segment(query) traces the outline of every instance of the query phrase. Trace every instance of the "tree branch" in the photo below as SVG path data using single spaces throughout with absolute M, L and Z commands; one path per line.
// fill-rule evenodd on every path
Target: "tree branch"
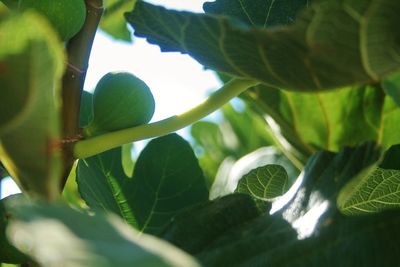
M 157 122 L 117 131 L 105 134 L 76 142 L 74 146 L 74 156 L 77 158 L 85 158 L 105 151 L 124 144 L 153 137 L 160 136 L 173 132 L 189 125 L 217 110 L 233 98 L 250 87 L 257 85 L 259 82 L 252 80 L 234 79 L 227 83 L 220 89 L 211 95 L 206 101 L 194 108 L 180 115 L 171 117 Z
M 67 68 L 62 81 L 62 97 L 63 103 L 62 108 L 63 130 L 63 137 L 65 141 L 79 139 L 80 134 L 79 121 L 79 116 L 81 96 L 88 66 L 88 63 L 93 42 L 103 11 L 103 0 L 86 0 L 87 15 L 83 27 L 78 34 L 69 41 L 66 48 L 68 56 Z M 74 159 L 69 142 L 65 142 L 66 144 L 64 151 L 64 177 L 60 187 L 63 188 L 65 184 L 68 173 L 74 161 Z

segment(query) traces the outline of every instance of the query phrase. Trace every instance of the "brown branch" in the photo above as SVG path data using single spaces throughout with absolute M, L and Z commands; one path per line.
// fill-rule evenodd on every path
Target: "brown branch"
M 63 140 L 73 140 L 80 136 L 79 119 L 81 96 L 88 66 L 88 63 L 93 42 L 103 11 L 103 0 L 85 0 L 86 4 L 87 12 L 86 20 L 81 31 L 69 41 L 66 48 L 68 56 L 67 68 L 62 81 L 62 98 L 63 104 L 62 109 L 63 131 Z M 66 145 L 64 151 L 64 175 L 61 184 L 61 190 L 65 186 L 66 180 L 74 161 L 74 158 L 70 146 Z

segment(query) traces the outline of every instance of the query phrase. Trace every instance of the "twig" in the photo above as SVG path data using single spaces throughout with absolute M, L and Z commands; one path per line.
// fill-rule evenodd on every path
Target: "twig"
M 103 12 L 103 0 L 86 0 L 87 16 L 83 27 L 80 32 L 69 41 L 66 48 L 68 56 L 67 68 L 62 81 L 62 96 L 63 104 L 62 108 L 63 130 L 63 139 L 68 140 L 73 139 L 80 135 L 79 120 L 79 116 L 81 96 L 88 66 L 89 59 L 95 34 Z M 65 185 L 71 166 L 73 165 L 74 159 L 71 147 L 67 144 L 64 148 L 64 174 L 63 179 L 61 182 L 61 190 Z

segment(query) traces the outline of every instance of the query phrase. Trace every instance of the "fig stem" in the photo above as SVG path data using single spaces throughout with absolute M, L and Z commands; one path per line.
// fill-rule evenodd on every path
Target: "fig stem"
M 160 121 L 104 134 L 79 141 L 74 144 L 73 150 L 75 158 L 84 158 L 92 156 L 127 143 L 133 142 L 159 136 L 165 135 L 185 127 L 201 119 L 215 111 L 247 89 L 260 83 L 253 80 L 237 79 L 233 79 L 211 95 L 204 102 L 184 113 L 180 115 L 173 116 Z
M 79 121 L 79 117 L 81 96 L 88 66 L 88 63 L 94 39 L 103 11 L 103 0 L 85 0 L 87 12 L 85 23 L 79 33 L 68 41 L 66 48 L 68 57 L 67 67 L 62 80 L 62 98 L 63 102 L 62 109 L 63 133 L 63 138 L 67 140 L 75 138 L 80 135 Z M 68 145 L 64 147 L 64 176 L 59 187 L 63 189 L 70 170 L 74 162 L 72 147 Z

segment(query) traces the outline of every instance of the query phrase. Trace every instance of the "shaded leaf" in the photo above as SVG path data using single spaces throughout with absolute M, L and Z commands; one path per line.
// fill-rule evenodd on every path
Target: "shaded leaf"
M 0 42 L 0 82 L 2 86 L 0 92 L 1 105 L 0 106 L 0 159 L 22 190 L 32 195 L 53 199 L 58 197 L 61 174 L 61 157 L 59 140 L 61 139 L 59 115 L 60 104 L 59 92 L 64 65 L 63 47 L 58 40 L 56 35 L 48 24 L 45 19 L 33 13 L 27 12 L 23 14 L 14 14 L 0 22 L 0 31 L 2 36 Z
M 240 193 L 244 193 L 249 195 L 257 199 L 265 201 L 269 201 L 284 194 L 288 189 L 289 185 L 288 176 L 286 171 L 281 165 L 272 164 L 268 165 L 254 169 L 240 179 L 236 191 Z
M 82 128 L 86 126 L 92 121 L 93 117 L 93 94 L 87 91 L 83 91 L 81 97 L 80 113 L 79 122 L 80 127 Z
M 381 80 L 383 76 L 398 69 L 400 65 L 398 60 L 400 49 L 398 39 L 398 33 L 400 2 L 396 1 L 375 0 L 343 1 L 320 1 L 300 15 L 295 23 L 289 26 L 270 29 L 252 27 L 226 17 L 207 14 L 196 14 L 169 10 L 140 1 L 136 5 L 134 11 L 126 14 L 127 21 L 133 26 L 137 37 L 146 37 L 150 43 L 158 44 L 163 51 L 177 51 L 189 54 L 207 67 L 236 76 L 258 80 L 270 86 L 299 91 L 312 91 L 340 87 L 352 84 L 369 83 Z
M 124 17 L 124 12 L 131 10 L 136 2 L 136 0 L 105 0 L 104 11 L 100 25 L 101 29 L 116 39 L 128 42 L 131 42 L 131 34 L 127 26 L 128 26 Z
M 140 231 L 151 233 L 156 233 L 160 231 L 170 219 L 183 210 L 194 205 L 208 200 L 208 191 L 202 171 L 199 166 L 196 158 L 189 144 L 179 136 L 175 134 L 171 134 L 166 136 L 155 139 L 150 142 L 142 152 L 136 162 L 133 179 L 137 185 L 132 193 L 135 199 L 133 209 L 135 213 Z
M 202 204 L 193 207 L 177 215 L 166 228 L 162 235 L 164 239 L 192 254 L 201 251 L 216 239 L 220 235 L 254 218 L 260 216 L 260 212 L 253 201 L 249 196 L 242 194 L 233 194 Z
M 238 19 L 252 26 L 265 27 L 277 26 L 290 24 L 294 22 L 297 14 L 299 11 L 308 6 L 308 0 L 282 0 L 278 1 L 272 0 L 228 0 L 219 0 L 212 2 L 207 2 L 202 6 L 206 13 L 218 15 L 227 15 Z
M 162 241 L 148 235 L 140 235 L 113 215 L 98 214 L 90 216 L 59 204 L 48 205 L 44 204 L 19 204 L 10 210 L 12 218 L 7 229 L 7 233 L 13 244 L 31 257 L 43 267 L 54 267 L 58 266 L 75 267 L 97 266 L 101 267 L 116 266 L 147 266 L 151 267 L 166 266 L 200 266 L 190 256 Z
M 385 91 L 385 93 L 389 95 L 398 106 L 400 106 L 400 74 L 398 73 L 394 73 L 396 74 L 390 75 L 391 76 L 385 78 L 382 82 L 382 86 Z
M 337 204 L 341 212 L 346 215 L 355 215 L 369 213 L 379 212 L 385 209 L 400 207 L 400 171 L 396 170 L 389 170 L 378 168 L 373 171 L 373 172 L 366 176 L 361 177 L 345 186 L 341 191 L 338 197 Z
M 6 229 L 9 223 L 10 218 L 10 214 L 7 207 L 12 207 L 18 199 L 23 199 L 22 194 L 15 194 L 17 195 L 12 195 L 0 200 L 0 262 L 7 263 L 24 263 L 30 260 L 29 258 L 14 247 L 9 242 L 6 235 Z
M 78 168 L 77 179 L 82 197 L 90 207 L 114 212 L 124 218 L 127 222 L 141 231 L 156 234 L 168 223 L 170 219 L 184 209 L 191 206 L 208 200 L 208 192 L 202 172 L 189 144 L 175 133 L 150 141 L 138 158 L 135 167 L 133 177 L 126 176 L 122 168 L 121 155 L 121 149 L 117 148 L 80 161 Z

